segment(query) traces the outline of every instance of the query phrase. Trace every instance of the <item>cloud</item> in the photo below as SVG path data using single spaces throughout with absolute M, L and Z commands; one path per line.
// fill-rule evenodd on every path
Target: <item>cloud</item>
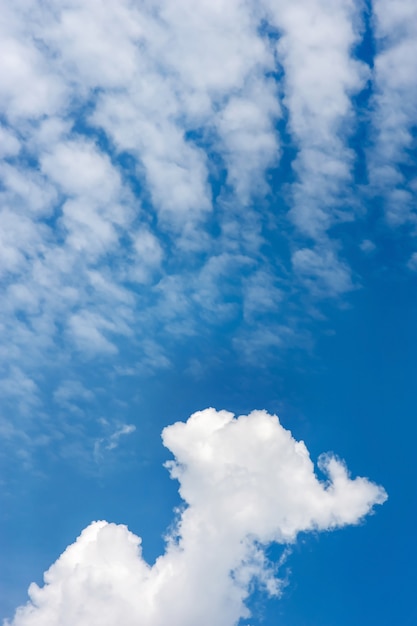
M 53 398 L 56 403 L 64 408 L 75 409 L 80 402 L 86 402 L 90 401 L 94 398 L 94 394 L 89 390 L 84 387 L 80 381 L 74 380 L 63 380 L 53 394 Z
M 290 207 L 289 216 L 297 231 L 305 240 L 304 245 L 314 245 L 310 256 L 321 255 L 323 262 L 311 264 L 308 270 L 309 280 L 302 281 L 316 296 L 319 292 L 323 297 L 334 297 L 350 289 L 349 267 L 337 258 L 335 247 L 329 246 L 326 234 L 336 224 L 352 220 L 354 216 L 352 198 L 353 168 L 355 154 L 348 144 L 353 131 L 354 108 L 352 97 L 363 89 L 370 74 L 369 67 L 355 56 L 355 47 L 361 39 L 363 27 L 360 5 L 349 0 L 338 0 L 329 4 L 326 0 L 302 0 L 298 2 L 283 0 L 279 2 L 265 1 L 268 18 L 276 31 L 276 55 L 283 72 L 282 85 L 283 103 L 288 117 L 287 130 L 297 151 L 292 163 L 294 181 L 286 187 Z M 329 247 L 334 261 L 339 267 L 336 287 L 333 279 L 324 281 L 322 267 L 325 258 L 329 256 Z M 306 255 L 304 247 L 296 253 L 296 260 Z M 348 275 L 342 280 L 341 273 Z
M 0 157 L 4 158 L 5 157 L 15 156 L 19 152 L 20 148 L 20 142 L 12 132 L 3 126 L 0 126 L 0 146 L 1 144 L 0 153 Z
M 413 271 L 417 271 L 417 252 L 413 252 L 413 253 L 409 259 L 407 265 L 408 268 Z
M 199 292 L 198 277 L 212 274 L 213 258 L 221 257 L 232 236 L 215 243 L 204 225 L 215 208 L 210 178 L 217 179 L 226 168 L 228 189 L 241 205 L 265 187 L 264 172 L 280 156 L 275 123 L 281 111 L 275 81 L 266 75 L 275 65 L 268 41 L 257 30 L 263 14 L 236 1 L 215 6 L 203 2 L 190 14 L 188 2 L 176 2 L 175 10 L 164 1 L 136 6 L 122 0 L 118 3 L 69 2 L 64 5 L 54 1 L 42 7 L 32 1 L 2 7 L 5 29 L 2 80 L 0 87 L 1 139 L 4 161 L 0 164 L 2 237 L 1 254 L 2 277 L 7 285 L 6 313 L 1 323 L 8 352 L 22 368 L 22 352 L 27 366 L 38 365 L 47 345 L 52 352 L 64 343 L 66 352 L 117 356 L 119 339 L 137 331 L 134 319 L 151 320 L 142 333 L 151 344 L 154 340 L 155 320 L 166 318 L 165 299 L 157 285 L 176 285 L 188 301 L 165 331 L 193 326 L 192 314 L 205 299 L 207 279 Z M 261 240 L 238 225 L 240 209 L 226 217 L 234 223 L 235 238 L 259 247 Z M 204 250 L 205 257 L 196 263 L 194 252 Z M 210 299 L 222 300 L 221 290 Z
M 300 277 L 314 295 L 322 297 L 336 297 L 354 288 L 351 279 L 351 274 L 349 266 L 345 263 L 339 260 L 333 250 L 320 247 L 316 249 L 305 248 L 297 250 L 293 254 L 292 259 L 294 270 Z
M 39 390 L 34 380 L 30 378 L 19 368 L 12 365 L 2 376 L 0 380 L 0 394 L 5 402 L 12 401 L 12 407 L 18 407 L 23 413 L 29 413 L 39 402 L 39 398 L 38 394 Z
M 417 116 L 417 71 L 414 60 L 417 54 L 417 8 L 413 0 L 400 0 L 394 3 L 384 0 L 375 0 L 373 4 L 375 33 L 377 52 L 374 63 L 374 95 L 372 116 L 375 138 L 369 156 L 369 167 L 370 179 L 376 193 L 384 198 L 384 204 L 389 225 L 394 226 L 410 223 L 415 226 L 417 219 L 415 211 L 415 174 L 410 176 L 409 171 L 415 171 L 416 162 L 413 154 L 415 121 Z
M 353 154 L 347 145 L 353 108 L 351 97 L 364 87 L 369 71 L 365 64 L 354 58 L 354 47 L 361 38 L 360 12 L 356 4 L 348 0 L 338 0 L 330 4 L 325 0 L 306 0 L 298 2 L 284 0 L 280 2 L 266 2 L 271 20 L 278 32 L 276 47 L 278 59 L 284 71 L 283 84 L 283 102 L 288 112 L 288 126 L 298 150 L 293 167 L 296 177 L 290 193 L 292 202 L 291 217 L 300 232 L 313 239 L 320 239 L 331 225 L 346 218 L 346 196 L 351 177 Z
M 225 349 L 251 358 L 258 351 L 276 353 L 305 340 L 297 329 L 304 327 L 306 291 L 315 299 L 344 297 L 354 284 L 339 226 L 354 218 L 359 191 L 353 188 L 355 106 L 351 100 L 372 76 L 376 91 L 372 121 L 375 132 L 375 155 L 382 145 L 380 161 L 372 160 L 375 186 L 379 170 L 394 189 L 382 188 L 393 209 L 389 211 L 391 223 L 411 221 L 415 184 L 404 185 L 396 165 L 408 150 L 414 107 L 414 73 L 404 49 L 413 51 L 412 6 L 403 0 L 393 10 L 380 0 L 375 3 L 375 31 L 381 43 L 373 74 L 354 54 L 363 32 L 361 5 L 350 0 L 317 0 L 244 2 L 237 0 L 199 1 L 191 10 L 189 0 L 141 2 L 58 1 L 0 0 L 3 19 L 0 62 L 0 221 L 0 270 L 4 296 L 0 313 L 0 366 L 17 370 L 43 390 L 42 368 L 54 364 L 56 378 L 76 378 L 85 358 L 99 362 L 106 375 L 169 368 L 191 337 L 207 337 L 223 327 Z M 394 18 L 385 21 L 385 10 Z
M 367 254 L 374 252 L 376 248 L 376 246 L 374 242 L 368 239 L 364 239 L 359 246 L 361 251 Z
M 6 310 L 2 322 L 8 353 L 16 355 L 16 367 L 38 365 L 46 344 L 52 353 L 64 346 L 68 354 L 118 358 L 120 341 L 129 336 L 163 344 L 162 335 L 191 334 L 201 318 L 214 324 L 234 318 L 244 325 L 252 321 L 256 310 L 266 310 L 268 283 L 274 290 L 273 303 L 282 302 L 280 326 L 286 326 L 283 292 L 276 286 L 291 267 L 283 260 L 276 264 L 275 276 L 257 281 L 269 273 L 262 252 L 266 237 L 263 209 L 253 205 L 270 193 L 268 171 L 279 166 L 282 150 L 277 123 L 286 124 L 297 153 L 293 165 L 297 178 L 291 190 L 291 216 L 300 234 L 322 240 L 326 230 L 343 216 L 339 204 L 350 176 L 351 154 L 346 148 L 346 121 L 351 113 L 350 95 L 361 87 L 364 69 L 350 54 L 359 34 L 356 12 L 349 2 L 338 1 L 330 12 L 324 0 L 296 5 L 289 3 L 200 2 L 191 11 L 187 0 L 171 3 L 159 0 L 149 3 L 77 1 L 40 3 L 20 0 L 10 6 L 3 2 L 5 31 L 0 106 L 3 161 L 0 165 L 1 221 L 5 226 L 0 248 L 2 271 L 7 287 Z
M 109 423 L 106 419 L 102 418 L 98 421 L 106 432 L 106 436 L 98 438 L 94 443 L 94 459 L 96 463 L 100 463 L 103 459 L 106 452 L 115 450 L 119 446 L 121 437 L 133 434 L 136 430 L 136 427 L 132 424 L 125 424 L 118 421 L 115 423 Z
M 318 465 L 327 478 L 321 482 L 317 477 L 306 447 L 282 427 L 277 417 L 260 410 L 235 418 L 230 412 L 208 409 L 192 415 L 186 423 L 180 422 L 163 429 L 163 444 L 174 454 L 174 460 L 166 463 L 172 478 L 179 481 L 179 491 L 184 503 L 175 527 L 168 537 L 165 553 L 151 566 L 142 558 L 139 538 L 123 526 L 100 521 L 92 523 L 45 574 L 45 585 L 41 588 L 34 584 L 29 588 L 30 603 L 19 608 L 9 626 L 94 626 L 134 625 L 161 626 L 169 623 L 175 626 L 231 626 L 250 614 L 246 604 L 254 584 L 258 584 L 270 594 L 279 596 L 281 587 L 278 571 L 265 555 L 265 547 L 273 541 L 284 546 L 294 543 L 300 532 L 329 530 L 360 522 L 376 504 L 382 504 L 387 497 L 383 489 L 364 478 L 350 479 L 345 464 L 331 455 L 321 456 Z
M 1 1 L 1 9 L 3 18 L 1 26 L 0 71 L 0 108 L 3 112 L 7 111 L 7 118 L 12 121 L 23 120 L 28 117 L 36 118 L 54 113 L 59 109 L 64 107 L 64 100 L 66 93 L 65 85 L 59 78 L 38 45 L 33 36 L 33 28 L 39 26 L 36 22 L 32 24 L 25 18 L 33 7 L 33 2 L 25 3 L 17 1 L 13 8 L 9 6 L 7 2 Z M 33 15 L 36 21 L 39 16 Z

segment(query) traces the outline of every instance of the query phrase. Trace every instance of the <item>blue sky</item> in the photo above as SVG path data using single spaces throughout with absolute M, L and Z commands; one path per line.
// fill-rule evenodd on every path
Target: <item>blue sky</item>
M 417 8 L 412 0 L 361 2 L 350 0 L 175 1 L 17 0 L 12 5 L 1 0 L 0 108 L 0 279 L 2 284 L 0 377 L 0 616 L 8 626 L 129 625 L 306 626 L 414 624 L 415 478 L 416 299 L 417 253 L 416 234 Z

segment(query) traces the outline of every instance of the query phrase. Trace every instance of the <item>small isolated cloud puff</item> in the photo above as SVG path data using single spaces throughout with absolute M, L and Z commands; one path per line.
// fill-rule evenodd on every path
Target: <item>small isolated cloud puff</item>
M 414 252 L 411 256 L 407 264 L 407 266 L 410 270 L 415 271 L 417 271 L 417 252 Z
M 119 623 L 125 626 L 197 626 L 231 626 L 250 614 L 245 604 L 255 580 L 271 594 L 279 595 L 280 585 L 273 567 L 266 559 L 263 547 L 272 542 L 286 544 L 294 542 L 300 531 L 327 530 L 358 522 L 377 504 L 383 503 L 387 496 L 382 488 L 363 478 L 350 479 L 345 464 L 330 456 L 322 456 L 319 467 L 329 476 L 326 482 L 318 481 L 304 442 L 298 442 L 281 425 L 277 417 L 260 410 L 235 418 L 230 412 L 208 409 L 192 415 L 185 423 L 180 422 L 163 429 L 163 444 L 174 453 L 175 459 L 167 464 L 172 478 L 179 479 L 181 496 L 188 505 L 182 512 L 174 532 L 169 536 L 165 553 L 151 567 L 141 558 L 140 539 L 123 526 L 100 521 L 92 523 L 45 574 L 45 585 L 42 589 L 33 583 L 29 589 L 30 603 L 18 609 L 12 622 L 5 621 L 5 626 L 113 626 Z

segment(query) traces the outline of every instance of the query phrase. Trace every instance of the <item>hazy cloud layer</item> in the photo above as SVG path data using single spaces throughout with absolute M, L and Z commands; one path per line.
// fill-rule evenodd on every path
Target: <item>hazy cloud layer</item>
M 92 523 L 45 574 L 45 585 L 41 588 L 34 584 L 29 589 L 31 602 L 18 610 L 9 626 L 112 626 L 116 624 L 154 626 L 233 625 L 250 614 L 244 604 L 255 583 L 272 595 L 279 595 L 281 586 L 277 564 L 269 563 L 263 549 L 272 542 L 285 545 L 293 543 L 300 532 L 335 529 L 348 524 L 356 524 L 376 505 L 386 500 L 385 490 L 364 478 L 351 479 L 344 464 L 333 456 L 325 455 L 319 460 L 319 467 L 326 476 L 326 481 L 319 481 L 304 442 L 298 442 L 280 424 L 277 417 L 260 410 L 235 418 L 230 412 L 208 409 L 194 414 L 185 423 L 179 422 L 163 430 L 163 443 L 174 454 L 174 460 L 167 464 L 172 478 L 179 480 L 179 491 L 185 503 L 175 529 L 169 536 L 165 553 L 151 567 L 141 556 L 140 539 L 123 526 L 100 521 Z

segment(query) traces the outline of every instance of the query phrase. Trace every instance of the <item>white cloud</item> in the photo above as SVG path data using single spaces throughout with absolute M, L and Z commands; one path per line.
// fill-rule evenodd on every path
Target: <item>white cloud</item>
M 0 165 L 0 263 L 5 295 L 0 313 L 0 360 L 15 366 L 38 385 L 43 363 L 54 363 L 59 378 L 59 366 L 66 359 L 64 377 L 75 375 L 66 370 L 85 354 L 120 372 L 170 367 L 172 341 L 209 332 L 213 325 L 235 322 L 234 346 L 248 354 L 271 346 L 281 350 L 296 338 L 299 285 L 305 286 L 317 297 L 338 297 L 352 289 L 351 269 L 339 256 L 342 246 L 332 241 L 331 226 L 352 216 L 346 205 L 353 156 L 347 145 L 353 115 L 351 96 L 363 86 L 368 70 L 352 58 L 361 28 L 357 3 L 349 0 L 270 1 L 202 0 L 191 5 L 189 0 L 147 2 L 80 0 L 37 2 L 33 0 L 0 1 L 3 33 L 0 60 L 0 141 L 3 159 Z M 296 178 L 288 193 L 296 241 L 275 245 L 278 229 L 288 232 L 284 203 L 269 198 L 269 168 L 279 168 L 282 149 L 277 123 L 296 151 L 293 167 Z M 404 221 L 411 210 L 412 189 L 395 190 L 396 220 Z M 273 327 L 253 328 L 260 315 L 278 314 Z M 406 102 L 407 81 L 404 77 L 400 102 Z
M 0 109 L 12 122 L 21 120 L 30 117 L 36 118 L 53 113 L 59 108 L 64 108 L 65 86 L 56 75 L 41 50 L 40 41 L 35 41 L 33 30 L 38 17 L 34 16 L 34 22 L 25 19 L 33 6 L 32 2 L 26 3 L 19 0 L 12 6 L 4 0 L 1 0 L 0 7 L 3 18 L 0 28 Z
M 43 172 L 47 174 L 50 180 L 58 185 L 63 192 L 71 196 L 82 195 L 90 200 L 103 201 L 110 201 L 116 197 L 120 186 L 119 175 L 111 165 L 108 156 L 99 151 L 91 142 L 75 141 L 62 142 L 52 147 L 49 153 L 45 154 L 41 157 L 41 164 Z
M 363 89 L 369 76 L 369 67 L 355 58 L 354 47 L 360 41 L 362 28 L 360 5 L 350 0 L 308 0 L 271 2 L 266 0 L 268 18 L 277 31 L 276 54 L 284 74 L 282 79 L 283 103 L 288 115 L 288 129 L 298 151 L 292 164 L 295 180 L 289 187 L 290 217 L 298 232 L 309 241 L 323 244 L 322 257 L 328 256 L 327 231 L 337 223 L 353 219 L 351 196 L 352 172 L 354 153 L 348 146 L 348 139 L 352 131 L 353 110 L 352 97 Z M 303 281 L 317 296 L 332 297 L 350 289 L 349 268 L 339 260 L 333 246 L 331 254 L 338 269 L 337 286 L 327 270 L 324 278 L 323 263 L 311 262 L 308 271 L 309 279 Z M 307 251 L 302 248 L 295 258 L 297 264 Z M 311 249 L 310 256 L 316 257 L 316 250 Z
M 94 355 L 98 353 L 111 354 L 117 353 L 117 347 L 105 336 L 106 332 L 114 330 L 114 325 L 111 321 L 97 314 L 94 314 L 87 311 L 82 311 L 72 315 L 69 321 L 69 331 L 78 348 L 88 354 Z
M 66 408 L 75 410 L 80 400 L 84 402 L 87 401 L 91 401 L 94 397 L 92 392 L 84 387 L 80 381 L 69 379 L 63 381 L 53 393 L 53 398 L 56 403 Z
M 0 166 L 3 234 L 0 256 L 7 287 L 7 316 L 3 318 L 8 353 L 22 355 L 27 338 L 26 363 L 38 363 L 42 345 L 52 347 L 64 339 L 67 349 L 115 356 L 119 337 L 134 335 L 140 322 L 140 335 L 153 342 L 157 319 L 170 335 L 193 333 L 198 315 L 215 323 L 243 313 L 244 324 L 253 317 L 255 299 L 265 312 L 268 307 L 265 286 L 254 291 L 263 243 L 262 220 L 253 216 L 252 199 L 268 192 L 266 170 L 279 164 L 281 150 L 276 121 L 282 118 L 282 94 L 289 114 L 289 128 L 298 147 L 293 215 L 298 215 L 302 232 L 320 235 L 336 219 L 339 188 L 349 176 L 350 156 L 344 147 L 344 124 L 351 111 L 349 95 L 361 85 L 362 68 L 350 58 L 350 49 L 356 40 L 355 11 L 346 0 L 329 6 L 322 0 L 310 3 L 245 3 L 238 0 L 199 3 L 191 9 L 188 0 L 141 3 L 54 0 L 41 6 L 33 0 L 18 0 L 12 4 L 1 2 L 5 28 L 3 82 L 0 86 L 0 110 L 8 124 L 1 129 L 5 161 Z M 277 46 L 264 32 L 265 19 L 280 32 Z M 285 77 L 282 87 L 273 74 L 283 66 Z M 277 303 L 282 292 L 275 288 L 272 302 Z M 246 280 L 230 280 L 242 270 Z M 218 198 L 212 193 L 221 179 Z M 212 234 L 213 222 L 221 234 Z
M 250 275 L 244 282 L 245 295 L 244 302 L 244 316 L 249 321 L 256 321 L 263 314 L 277 312 L 280 303 L 284 297 L 283 290 L 278 287 L 279 282 L 274 276 L 272 272 L 265 269 L 262 269 Z
M 220 149 L 225 159 L 228 172 L 228 182 L 232 184 L 240 200 L 244 202 L 248 201 L 253 193 L 265 191 L 266 187 L 263 174 L 267 167 L 278 162 L 280 155 L 278 139 L 274 130 L 274 123 L 281 115 L 281 109 L 278 97 L 277 85 L 272 81 L 259 80 L 253 84 L 249 84 L 242 95 L 232 97 L 220 113 L 216 125 L 224 144 Z
M 361 251 L 368 254 L 368 253 L 375 251 L 376 247 L 375 243 L 370 240 L 366 239 L 365 239 L 361 242 L 360 247 Z
M 131 18 L 144 25 L 140 37 L 140 50 L 136 49 L 134 80 L 126 81 L 122 93 L 102 93 L 91 120 L 105 130 L 120 150 L 127 150 L 137 157 L 146 177 L 160 221 L 165 228 L 177 230 L 185 229 L 185 241 L 197 239 L 189 223 L 202 220 L 211 209 L 212 200 L 207 181 L 209 166 L 206 154 L 192 138 L 192 133 L 203 132 L 204 143 L 212 144 L 224 157 L 228 171 L 228 180 L 242 197 L 262 186 L 263 171 L 277 156 L 277 142 L 273 125 L 279 111 L 274 84 L 265 77 L 265 70 L 273 68 L 273 58 L 265 42 L 256 31 L 261 16 L 238 1 L 214 3 L 202 2 L 190 12 L 189 2 L 181 1 L 173 6 L 166 2 L 155 3 L 152 7 L 142 6 L 140 11 Z
M 13 156 L 17 155 L 20 149 L 20 143 L 12 131 L 3 126 L 0 126 L 0 158 L 6 157 Z
M 264 187 L 264 169 L 278 157 L 278 141 L 273 127 L 280 108 L 274 82 L 264 74 L 275 66 L 268 42 L 257 32 L 262 13 L 239 2 L 201 3 L 191 11 L 188 2 L 133 5 L 128 2 L 51 2 L 42 6 L 31 0 L 18 0 L 12 6 L 1 2 L 5 30 L 0 111 L 9 122 L 2 130 L 3 152 L 8 161 L 0 165 L 2 212 L 2 271 L 8 283 L 6 309 L 11 315 L 3 321 L 10 352 L 21 353 L 23 338 L 30 339 L 28 349 L 37 361 L 39 343 L 53 345 L 60 335 L 85 352 L 115 354 L 113 335 L 126 335 L 140 304 L 141 320 L 156 315 L 151 286 L 184 282 L 172 267 L 179 255 L 182 267 L 194 264 L 193 251 L 204 250 L 209 256 L 190 271 L 194 303 L 176 311 L 176 322 L 167 328 L 191 326 L 193 321 L 180 318 L 205 298 L 198 293 L 198 274 L 209 275 L 213 264 L 210 256 L 221 257 L 223 250 L 214 250 L 210 235 L 205 231 L 204 221 L 213 209 L 209 176 L 215 174 L 211 152 L 217 152 L 228 168 L 228 182 L 243 201 Z M 118 308 L 120 291 L 128 292 L 132 282 L 143 285 L 143 292 L 135 290 L 118 317 L 103 310 L 112 301 Z M 126 172 L 117 161 L 129 154 L 133 171 Z M 236 236 L 259 245 L 252 232 Z M 185 299 L 191 297 L 189 288 L 181 286 Z M 161 299 L 159 317 L 164 318 L 164 303 Z M 19 320 L 12 316 L 19 310 Z
M 417 218 L 414 208 L 416 199 L 413 183 L 409 184 L 409 176 L 404 174 L 403 166 L 416 165 L 412 155 L 413 145 L 413 132 L 417 115 L 417 69 L 414 60 L 417 55 L 417 7 L 413 0 L 399 0 L 394 3 L 384 0 L 374 0 L 373 5 L 375 33 L 377 52 L 374 64 L 374 96 L 372 120 L 376 137 L 369 154 L 369 168 L 371 182 L 377 193 L 384 197 L 387 219 L 391 225 L 396 226 L 406 223 L 416 224 Z
M 351 181 L 351 169 L 353 154 L 346 146 L 352 112 L 351 96 L 362 89 L 368 75 L 368 69 L 364 64 L 353 58 L 353 48 L 360 38 L 360 22 L 358 5 L 350 0 L 308 0 L 296 2 L 284 0 L 280 2 L 267 2 L 272 20 L 280 35 L 277 41 L 278 58 L 284 69 L 284 103 L 288 110 L 289 128 L 299 149 L 294 165 L 297 180 L 292 187 L 292 219 L 302 233 L 314 239 L 321 238 L 326 230 L 335 222 L 345 218 L 343 214 L 347 186 Z
M 158 240 L 150 231 L 143 229 L 144 230 L 136 232 L 133 238 L 133 244 L 138 260 L 152 267 L 158 267 L 161 263 L 163 256 L 163 252 L 162 247 Z
M 106 436 L 100 437 L 95 440 L 93 448 L 95 463 L 102 463 L 105 459 L 105 454 L 108 452 L 113 451 L 119 446 L 121 438 L 132 434 L 136 431 L 136 427 L 132 424 L 126 424 L 118 421 L 114 423 L 108 423 L 110 422 L 102 417 L 99 421 L 103 429 L 107 432 Z
M 34 380 L 30 378 L 19 368 L 13 365 L 12 365 L 7 373 L 0 378 L 0 393 L 3 398 L 10 398 L 14 400 L 13 404 L 18 407 L 20 411 L 27 413 L 37 405 L 39 401 L 38 393 L 39 389 Z
M 328 247 L 319 247 L 316 249 L 303 248 L 295 251 L 292 257 L 294 270 L 314 295 L 322 297 L 336 297 L 354 288 L 351 278 L 350 266 L 338 259 L 334 251 Z
M 417 271 L 417 252 L 414 252 L 409 259 L 407 265 L 409 269 L 413 271 Z
M 186 423 L 179 422 L 163 430 L 163 443 L 176 457 L 168 465 L 172 478 L 178 479 L 180 493 L 187 506 L 182 510 L 176 528 L 168 539 L 166 550 L 151 567 L 142 559 L 139 539 L 124 526 L 99 522 L 92 523 L 45 574 L 45 585 L 41 588 L 32 583 L 29 591 L 31 602 L 18 610 L 10 624 L 14 626 L 113 626 L 117 623 L 132 626 L 139 623 L 145 626 L 210 626 L 231 626 L 250 613 L 245 605 L 254 579 L 271 594 L 280 594 L 280 581 L 272 564 L 267 561 L 263 548 L 272 542 L 283 544 L 293 543 L 300 531 L 328 530 L 359 522 L 374 506 L 385 501 L 386 495 L 383 489 L 363 478 L 350 479 L 345 465 L 331 455 L 322 457 L 319 464 L 327 476 L 327 482 L 319 482 L 304 442 L 297 442 L 275 417 L 261 410 L 235 419 L 230 412 L 208 409 L 192 415 Z
M 27 213 L 30 219 L 35 220 L 40 217 L 49 216 L 53 213 L 53 204 L 57 199 L 57 192 L 47 179 L 33 168 L 27 168 L 3 162 L 0 166 L 0 174 L 3 185 L 3 189 L 1 195 L 2 204 L 6 207 L 15 211 L 19 211 L 23 214 Z

